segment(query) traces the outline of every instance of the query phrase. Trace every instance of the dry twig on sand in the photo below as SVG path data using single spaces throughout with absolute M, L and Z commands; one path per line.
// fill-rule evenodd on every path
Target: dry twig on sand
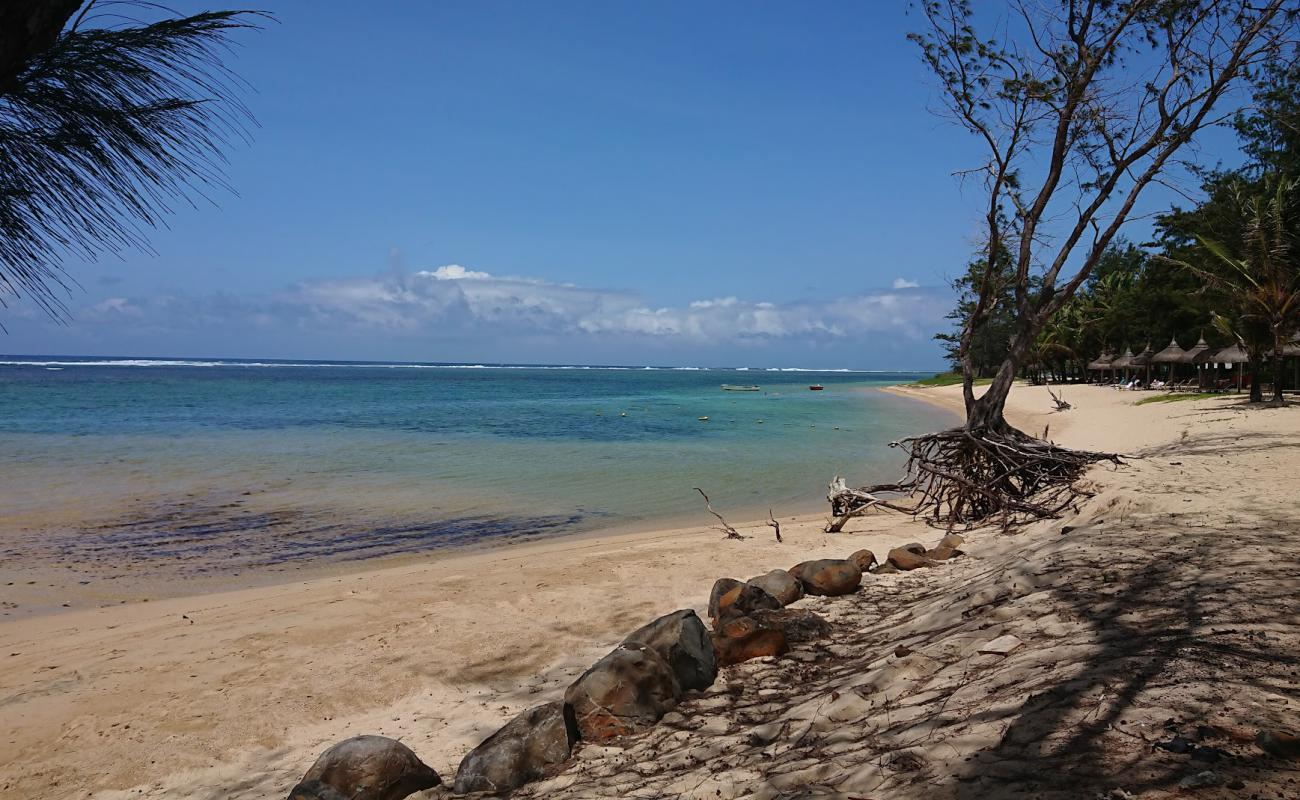
M 743 540 L 745 537 L 726 521 L 721 514 L 712 509 L 709 497 L 698 487 L 694 487 L 696 491 L 700 493 L 706 503 L 706 507 L 710 514 L 719 520 L 720 525 L 714 527 L 715 530 L 719 530 L 725 533 L 727 539 Z
M 1056 412 L 1061 412 L 1069 410 L 1073 407 L 1071 404 L 1063 399 L 1063 392 L 1059 397 L 1048 385 L 1047 389 L 1054 402 Z
M 781 544 L 782 539 L 779 521 L 776 520 L 771 509 L 769 509 L 769 518 L 767 524 L 774 529 L 776 541 Z

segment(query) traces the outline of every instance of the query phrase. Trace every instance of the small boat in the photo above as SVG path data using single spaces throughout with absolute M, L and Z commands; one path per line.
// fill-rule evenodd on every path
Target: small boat
M 720 386 L 724 391 L 741 392 L 757 392 L 762 389 L 756 385 L 732 385 L 724 384 Z
M 820 391 L 825 390 L 823 386 L 819 384 L 813 384 L 808 387 L 810 391 Z
M 707 416 L 700 416 L 699 418 L 698 416 L 698 421 L 705 422 L 709 421 L 709 417 Z

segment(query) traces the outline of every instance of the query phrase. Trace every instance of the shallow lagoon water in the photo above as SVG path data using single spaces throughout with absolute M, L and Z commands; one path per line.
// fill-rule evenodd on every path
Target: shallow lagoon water
M 45 564 L 94 576 L 204 576 L 388 556 L 454 545 L 502 542 L 598 529 L 707 523 L 697 485 L 733 520 L 822 510 L 826 482 L 838 473 L 860 483 L 894 477 L 902 462 L 888 442 L 947 423 L 942 413 L 873 389 L 915 377 L 909 374 L 655 368 L 597 368 L 188 361 L 0 357 L 0 467 L 5 477 L 0 493 L 0 571 Z M 761 392 L 726 392 L 721 384 L 756 384 Z

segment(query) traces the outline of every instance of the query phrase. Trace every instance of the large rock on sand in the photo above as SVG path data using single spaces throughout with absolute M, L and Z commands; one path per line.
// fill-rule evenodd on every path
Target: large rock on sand
M 582 739 L 597 742 L 642 730 L 652 725 L 675 706 L 681 694 L 681 689 L 672 667 L 652 648 L 641 643 L 627 642 L 620 645 L 590 668 L 569 687 L 565 694 L 565 701 L 572 709 Z
M 785 630 L 774 621 L 763 621 L 747 616 L 726 618 L 715 625 L 713 640 L 718 666 L 727 666 L 760 657 L 782 655 L 789 650 Z M 775 613 L 769 610 L 755 613 Z
M 498 793 L 507 792 L 543 776 L 548 768 L 566 761 L 579 734 L 572 711 L 559 700 L 528 709 L 517 716 L 466 755 L 459 765 L 453 789 L 458 795 L 474 791 Z
M 783 606 L 779 600 L 755 585 L 728 578 L 721 578 L 716 581 L 711 591 L 708 610 L 710 618 L 715 621 L 731 616 L 743 616 L 756 609 L 778 609 Z
M 682 691 L 701 690 L 710 687 L 718 674 L 714 651 L 707 628 L 692 609 L 678 611 L 658 618 L 629 635 L 624 641 L 644 644 L 654 650 L 672 669 Z
M 800 643 L 813 641 L 827 637 L 831 632 L 831 627 L 823 618 L 810 610 L 786 608 L 778 611 L 766 610 L 755 611 L 751 616 L 760 626 L 777 627 L 783 631 L 787 643 Z
M 800 563 L 790 569 L 790 574 L 799 580 L 804 587 L 806 593 L 810 595 L 835 596 L 849 594 L 857 590 L 861 582 L 862 571 L 853 561 L 837 559 L 823 559 Z
M 750 579 L 746 582 L 760 589 L 773 597 L 783 606 L 787 606 L 803 597 L 804 593 L 803 584 L 786 570 L 775 569 L 765 574 Z
M 937 566 L 938 562 L 926 556 L 923 546 L 919 554 L 908 546 L 891 549 L 888 555 L 887 563 L 902 571 L 908 571 L 920 568 Z
M 854 552 L 848 559 L 858 566 L 859 570 L 864 574 L 868 573 L 872 568 L 879 563 L 875 555 L 871 550 L 864 549 Z
M 290 793 L 289 800 L 400 800 L 413 793 L 439 785 L 442 781 L 436 772 L 422 762 L 408 747 L 397 741 L 383 736 L 363 735 L 342 741 L 330 747 L 320 756 Z
M 964 554 L 958 547 L 965 541 L 963 537 L 958 534 L 948 534 L 935 547 L 925 551 L 924 557 L 938 561 L 948 560 Z

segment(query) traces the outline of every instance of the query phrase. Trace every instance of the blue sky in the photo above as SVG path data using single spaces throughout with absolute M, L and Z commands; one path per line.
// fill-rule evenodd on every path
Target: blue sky
M 11 353 L 841 367 L 885 369 L 938 367 L 942 358 L 931 339 L 952 301 L 945 284 L 969 257 L 978 197 L 964 195 L 951 172 L 979 161 L 974 141 L 931 113 L 933 88 L 905 34 L 918 21 L 902 3 L 648 2 L 385 2 L 358 14 L 355 2 L 268 2 L 280 23 L 241 39 L 233 65 L 256 89 L 246 99 L 260 122 L 251 144 L 235 146 L 227 174 L 239 194 L 182 210 L 150 238 L 156 252 L 65 265 L 82 286 L 71 296 L 72 323 L 54 326 L 27 304 L 1 311 L 8 333 L 0 348 Z M 175 1 L 182 14 L 206 6 Z

